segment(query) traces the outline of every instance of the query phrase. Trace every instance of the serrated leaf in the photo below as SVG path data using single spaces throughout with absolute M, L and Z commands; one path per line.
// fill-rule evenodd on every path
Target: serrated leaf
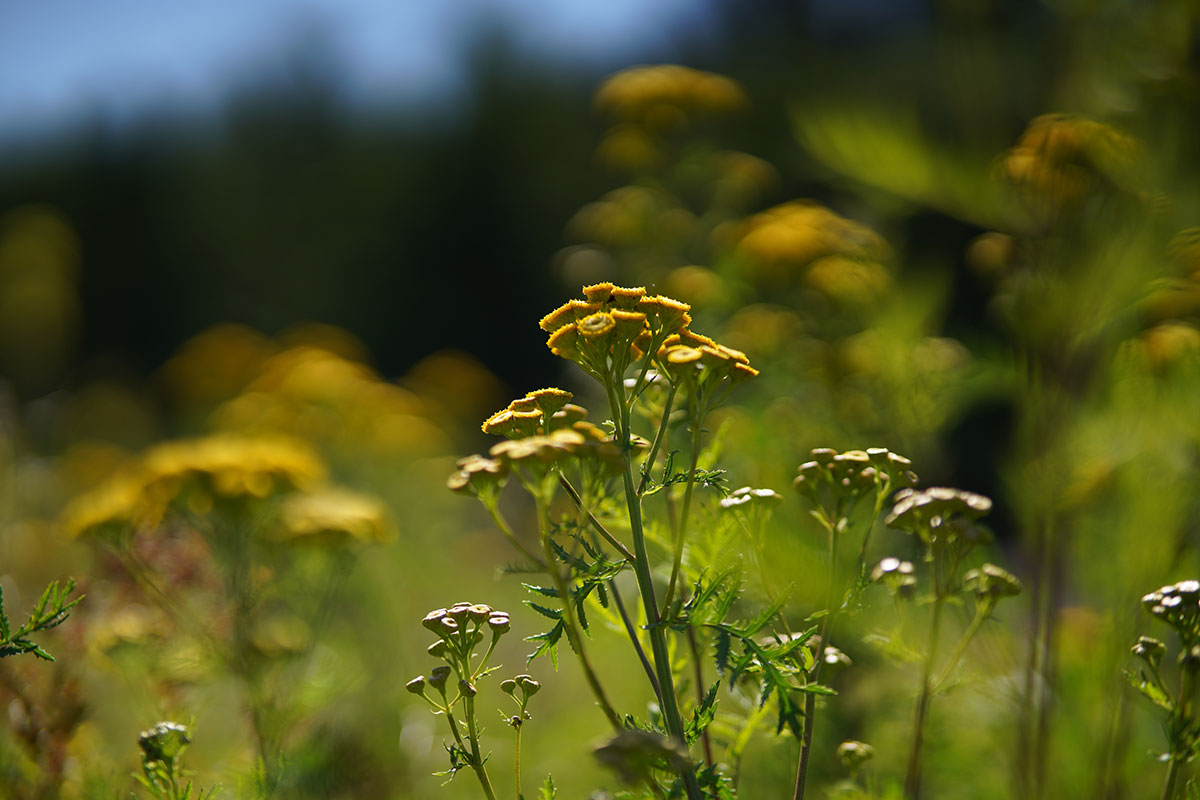
M 714 646 L 714 658 L 717 671 L 721 674 L 725 674 L 728 666 L 728 659 L 730 654 L 731 636 L 726 630 L 718 630 Z
M 547 587 L 534 585 L 526 583 L 522 583 L 522 586 L 529 591 L 533 593 L 548 597 L 558 598 L 560 595 L 557 589 L 553 587 Z
M 699 739 L 715 717 L 717 700 L 717 691 L 720 685 L 720 681 L 716 681 L 709 689 L 699 705 L 693 712 L 692 717 L 685 727 L 684 733 L 686 742 L 689 746 Z
M 551 609 L 537 604 L 530 601 L 525 601 L 526 605 L 527 605 L 540 614 L 548 618 L 558 621 L 562 621 L 562 611 L 558 609 Z
M 544 783 L 539 789 L 539 796 L 538 800 L 556 800 L 557 794 L 557 790 L 550 775 L 547 775 L 546 781 Z

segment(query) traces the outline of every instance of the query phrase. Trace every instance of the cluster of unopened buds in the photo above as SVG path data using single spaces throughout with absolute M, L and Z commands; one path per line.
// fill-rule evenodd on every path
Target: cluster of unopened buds
M 905 488 L 895 495 L 893 510 L 885 520 L 888 525 L 918 535 L 927 545 L 959 543 L 968 545 L 983 544 L 991 541 L 992 536 L 987 528 L 976 522 L 991 510 L 992 501 L 982 495 L 952 488 L 934 487 L 922 490 Z
M 1145 595 L 1142 599 L 1143 605 L 1150 614 L 1165 622 L 1177 631 L 1185 650 L 1200 642 L 1200 580 L 1185 580 L 1175 584 L 1167 585 Z
M 422 623 L 428 629 L 438 635 L 439 639 L 428 647 L 427 653 L 448 663 L 435 667 L 428 676 L 417 676 L 406 684 L 407 691 L 425 697 L 425 686 L 431 687 L 445 699 L 447 683 L 452 673 L 457 677 L 459 696 L 473 697 L 476 693 L 475 680 L 484 672 L 488 661 L 500 638 L 511 629 L 508 613 L 494 610 L 487 604 L 458 603 L 449 608 L 441 608 L 427 614 Z M 476 649 L 490 634 L 490 643 L 479 662 L 473 665 Z
M 541 688 L 540 683 L 528 674 L 519 674 L 513 678 L 502 681 L 499 686 L 503 692 L 508 695 L 517 703 L 518 709 L 517 714 L 507 718 L 507 723 L 515 729 L 520 727 L 524 721 L 531 718 L 526 708 L 529 701 Z
M 794 483 L 795 488 L 820 508 L 848 510 L 863 496 L 872 494 L 877 497 L 890 491 L 914 486 L 918 477 L 912 472 L 910 460 L 885 448 L 874 448 L 841 452 L 828 448 L 816 448 L 811 451 L 810 460 L 800 464 Z

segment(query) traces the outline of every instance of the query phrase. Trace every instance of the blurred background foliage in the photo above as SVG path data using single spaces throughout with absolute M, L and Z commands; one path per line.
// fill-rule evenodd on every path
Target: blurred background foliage
M 466 780 L 438 789 L 439 733 L 399 688 L 424 662 L 420 617 L 463 598 L 510 610 L 522 631 L 519 586 L 496 575 L 511 555 L 485 519 L 443 489 L 456 456 L 487 446 L 477 423 L 514 396 L 544 385 L 580 386 L 546 349 L 536 319 L 596 279 L 649 287 L 692 304 L 697 327 L 748 353 L 763 375 L 723 411 L 715 448 L 733 483 L 784 488 L 811 447 L 887 447 L 911 457 L 924 485 L 951 484 L 995 497 L 998 548 L 1031 590 L 985 645 L 930 732 L 930 797 L 980 797 L 1146 797 L 1160 779 L 1145 751 L 1163 746 L 1156 723 L 1125 692 L 1119 673 L 1143 624 L 1138 597 L 1196 570 L 1200 367 L 1199 14 L 1188 0 L 934 0 L 897 5 L 771 2 L 709 4 L 710 33 L 642 56 L 681 63 L 608 74 L 627 64 L 562 67 L 487 26 L 471 42 L 463 94 L 422 107 L 357 104 L 319 32 L 293 42 L 279 68 L 243 76 L 213 114 L 152 108 L 120 127 L 98 115 L 0 148 L 0 581 L 14 610 L 31 603 L 48 580 L 73 574 L 89 597 L 47 645 L 59 662 L 1 664 L 0 797 L 101 797 L 132 786 L 137 731 L 168 715 L 196 723 L 190 763 L 207 785 L 249 775 L 253 748 L 244 710 L 248 685 L 273 717 L 289 797 L 470 797 Z M 183 462 L 263 504 L 254 524 L 323 543 L 298 555 L 271 545 L 250 560 L 281 587 L 242 645 L 275 668 L 240 672 L 206 656 L 87 527 L 146 513 L 145 493 L 165 440 L 184 440 Z M 914 672 L 863 644 L 864 629 L 838 645 L 855 659 L 818 739 L 813 781 L 832 786 L 836 743 L 851 736 L 876 745 L 879 775 L 901 773 Z M 154 520 L 156 533 L 130 546 L 145 568 L 228 636 L 236 627 L 214 545 L 184 523 Z M 583 757 L 597 721 L 576 710 L 577 675 L 547 675 L 525 756 L 575 798 L 607 779 Z M 293 496 L 223 472 L 213 448 L 282 440 L 302 446 L 323 477 Z M 795 586 L 789 613 L 801 618 L 819 606 L 820 539 L 793 502 L 773 524 L 776 584 Z M 795 745 L 765 735 L 747 757 L 744 796 L 768 796 L 789 785 Z M 324 611 L 305 601 L 313 575 L 338 573 Z M 891 532 L 875 538 L 881 554 L 914 555 Z M 231 495 L 219 488 L 189 511 L 204 517 Z M 515 668 L 524 655 L 516 642 L 500 661 Z M 615 686 L 622 703 L 640 698 L 635 688 Z M 599 671 L 621 659 L 601 649 Z

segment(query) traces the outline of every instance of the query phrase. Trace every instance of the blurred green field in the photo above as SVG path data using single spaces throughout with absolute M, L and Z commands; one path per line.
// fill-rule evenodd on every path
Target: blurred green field
M 307 309 L 322 284 L 288 284 L 286 262 L 265 272 L 286 300 L 244 323 L 211 318 L 151 368 L 81 353 L 81 331 L 106 313 L 86 277 L 95 217 L 32 193 L 0 211 L 0 587 L 9 617 L 22 620 L 49 581 L 73 577 L 86 597 L 61 627 L 33 637 L 57 659 L 0 658 L 0 798 L 108 798 L 135 793 L 139 733 L 164 719 L 189 724 L 194 737 L 184 761 L 199 786 L 221 785 L 220 797 L 477 798 L 469 769 L 444 786 L 446 728 L 404 685 L 431 668 L 424 614 L 466 600 L 510 612 L 513 626 L 493 659 L 504 668 L 480 696 L 490 771 L 501 796 L 512 796 L 511 734 L 500 715 L 499 677 L 529 670 L 542 684 L 522 733 L 525 796 L 551 774 L 562 798 L 620 796 L 623 783 L 592 756 L 610 733 L 565 645 L 557 671 L 524 640 L 548 628 L 509 567 L 520 560 L 480 505 L 446 489 L 458 459 L 496 444 L 479 423 L 537 385 L 506 385 L 533 377 L 569 390 L 602 423 L 607 399 L 573 364 L 548 361 L 537 319 L 596 281 L 643 287 L 690 304 L 694 329 L 746 354 L 759 373 L 709 419 L 701 467 L 725 469 L 724 486 L 698 488 L 688 569 L 727 528 L 717 501 L 740 486 L 772 488 L 785 497 L 765 531 L 765 564 L 736 536 L 712 558 L 746 572 L 746 608 L 786 593 L 782 614 L 795 630 L 826 603 L 825 538 L 792 480 L 812 449 L 885 447 L 910 459 L 923 487 L 949 485 L 991 497 L 993 542 L 969 557 L 1005 566 L 1025 587 L 984 625 L 932 706 L 925 739 L 924 798 L 1148 798 L 1163 787 L 1164 716 L 1123 677 L 1142 668 L 1129 649 L 1143 633 L 1168 641 L 1164 673 L 1174 677 L 1177 641 L 1140 601 L 1153 588 L 1200 575 L 1200 150 L 1195 145 L 1200 16 L 1191 2 L 1038 3 L 1028 29 L 986 3 L 934 4 L 928 30 L 875 47 L 798 54 L 796 73 L 764 70 L 749 49 L 722 74 L 669 65 L 628 68 L 596 87 L 589 123 L 580 97 L 570 112 L 594 133 L 593 164 L 565 163 L 573 148 L 547 151 L 545 173 L 599 171 L 599 194 L 558 213 L 562 248 L 515 272 L 503 221 L 478 222 L 500 266 L 426 263 L 432 290 L 414 273 L 393 276 L 396 338 L 387 345 L 402 374 L 386 375 L 354 328 L 352 298 L 335 325 L 281 312 L 289 295 Z M 901 797 L 929 611 L 872 586 L 833 637 L 852 663 L 827 679 L 837 695 L 819 700 L 809 797 Z M 590 652 L 617 708 L 645 719 L 653 695 L 615 618 L 593 601 Z M 792 790 L 800 744 L 768 712 L 745 746 L 738 796 L 779 798 Z M 724 686 L 713 735 L 733 740 L 758 692 Z M 925 568 L 917 541 L 879 521 L 866 563 L 895 555 Z M 500 502 L 519 539 L 535 541 L 534 505 L 511 485 Z M 876 752 L 851 783 L 834 753 L 843 740 L 867 741 Z M 658 582 L 670 573 L 669 533 L 649 529 Z M 529 187 L 503 174 L 490 190 L 518 206 Z M 946 629 L 960 633 L 972 619 L 966 600 L 948 605 Z M 783 122 L 791 150 L 766 152 L 768 121 Z M 247 232 L 245 265 L 276 256 Z M 677 677 L 689 708 L 697 692 L 690 666 Z M 262 754 L 272 755 L 270 792 L 254 776 Z M 631 606 L 638 589 L 628 571 L 617 580 Z M 718 678 L 711 652 L 700 659 L 705 682 Z M 228 278 L 232 262 L 212 267 L 215 284 Z M 335 235 L 312 244 L 341 253 Z M 472 230 L 467 203 L 454 225 Z M 682 429 L 665 446 L 686 452 Z M 1021 33 L 1038 30 L 1037 53 Z

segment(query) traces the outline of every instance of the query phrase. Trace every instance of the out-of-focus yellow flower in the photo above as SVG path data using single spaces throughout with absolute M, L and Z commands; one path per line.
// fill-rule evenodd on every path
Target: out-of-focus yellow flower
M 157 525 L 165 510 L 165 504 L 155 498 L 146 497 L 144 477 L 139 473 L 118 473 L 98 486 L 73 500 L 68 504 L 62 515 L 63 528 L 73 537 L 90 536 L 100 538 L 122 535 L 137 527 Z
M 281 511 L 281 524 L 278 530 L 278 538 L 285 540 L 301 540 L 334 543 L 350 540 L 365 542 L 388 541 L 394 534 L 391 518 L 382 502 L 376 497 L 343 489 L 328 488 L 312 492 L 292 495 L 285 499 Z
M 635 174 L 650 171 L 659 165 L 662 157 L 662 152 L 653 137 L 640 126 L 628 124 L 621 124 L 610 129 L 597 147 L 596 158 L 603 164 L 616 169 Z
M 1048 210 L 1061 209 L 1074 205 L 1105 182 L 1119 183 L 1136 156 L 1139 146 L 1135 140 L 1104 124 L 1075 115 L 1054 113 L 1039 116 L 1031 122 L 1016 144 L 1001 160 L 1001 168 L 1005 176 Z
M 738 311 L 726 324 L 724 337 L 732 347 L 744 350 L 751 349 L 760 354 L 772 354 L 793 348 L 802 333 L 802 324 L 796 313 L 786 308 L 763 304 L 754 304 Z
M 729 290 L 724 280 L 713 270 L 697 265 L 689 265 L 673 269 L 665 278 L 664 287 L 672 296 L 687 296 L 697 308 L 717 305 L 729 296 Z
M 735 249 L 754 278 L 770 283 L 784 283 L 798 277 L 803 269 L 819 259 L 832 256 L 863 262 L 880 262 L 888 256 L 887 244 L 875 232 L 860 224 L 844 218 L 825 207 L 808 201 L 792 201 L 767 210 L 749 219 Z
M 279 351 L 279 345 L 257 331 L 245 325 L 227 323 L 214 326 L 187 340 L 160 370 L 161 380 L 176 402 L 188 409 L 207 409 L 235 396 L 259 374 L 267 360 Z
M 890 273 L 877 262 L 856 260 L 839 255 L 833 255 L 820 258 L 811 264 L 805 274 L 805 283 L 830 298 L 847 305 L 864 306 L 872 304 L 885 295 L 892 283 Z
M 218 496 L 264 498 L 276 492 L 310 488 L 325 476 L 325 467 L 314 451 L 299 440 L 281 436 L 246 437 L 233 435 L 216 435 L 205 438 L 164 443 L 149 450 L 141 460 L 148 492 L 174 495 L 191 479 L 199 479 Z
M 1200 353 L 1200 330 L 1190 324 L 1172 321 L 1160 324 L 1143 333 L 1139 342 L 1139 351 L 1146 363 L 1154 369 L 1165 369 L 1188 357 L 1194 357 Z
M 630 68 L 609 77 L 596 92 L 594 103 L 598 109 L 622 119 L 640 122 L 660 129 L 672 125 L 675 115 L 695 113 L 711 115 L 724 115 L 748 106 L 747 96 L 742 86 L 730 78 L 677 65 L 655 65 Z

